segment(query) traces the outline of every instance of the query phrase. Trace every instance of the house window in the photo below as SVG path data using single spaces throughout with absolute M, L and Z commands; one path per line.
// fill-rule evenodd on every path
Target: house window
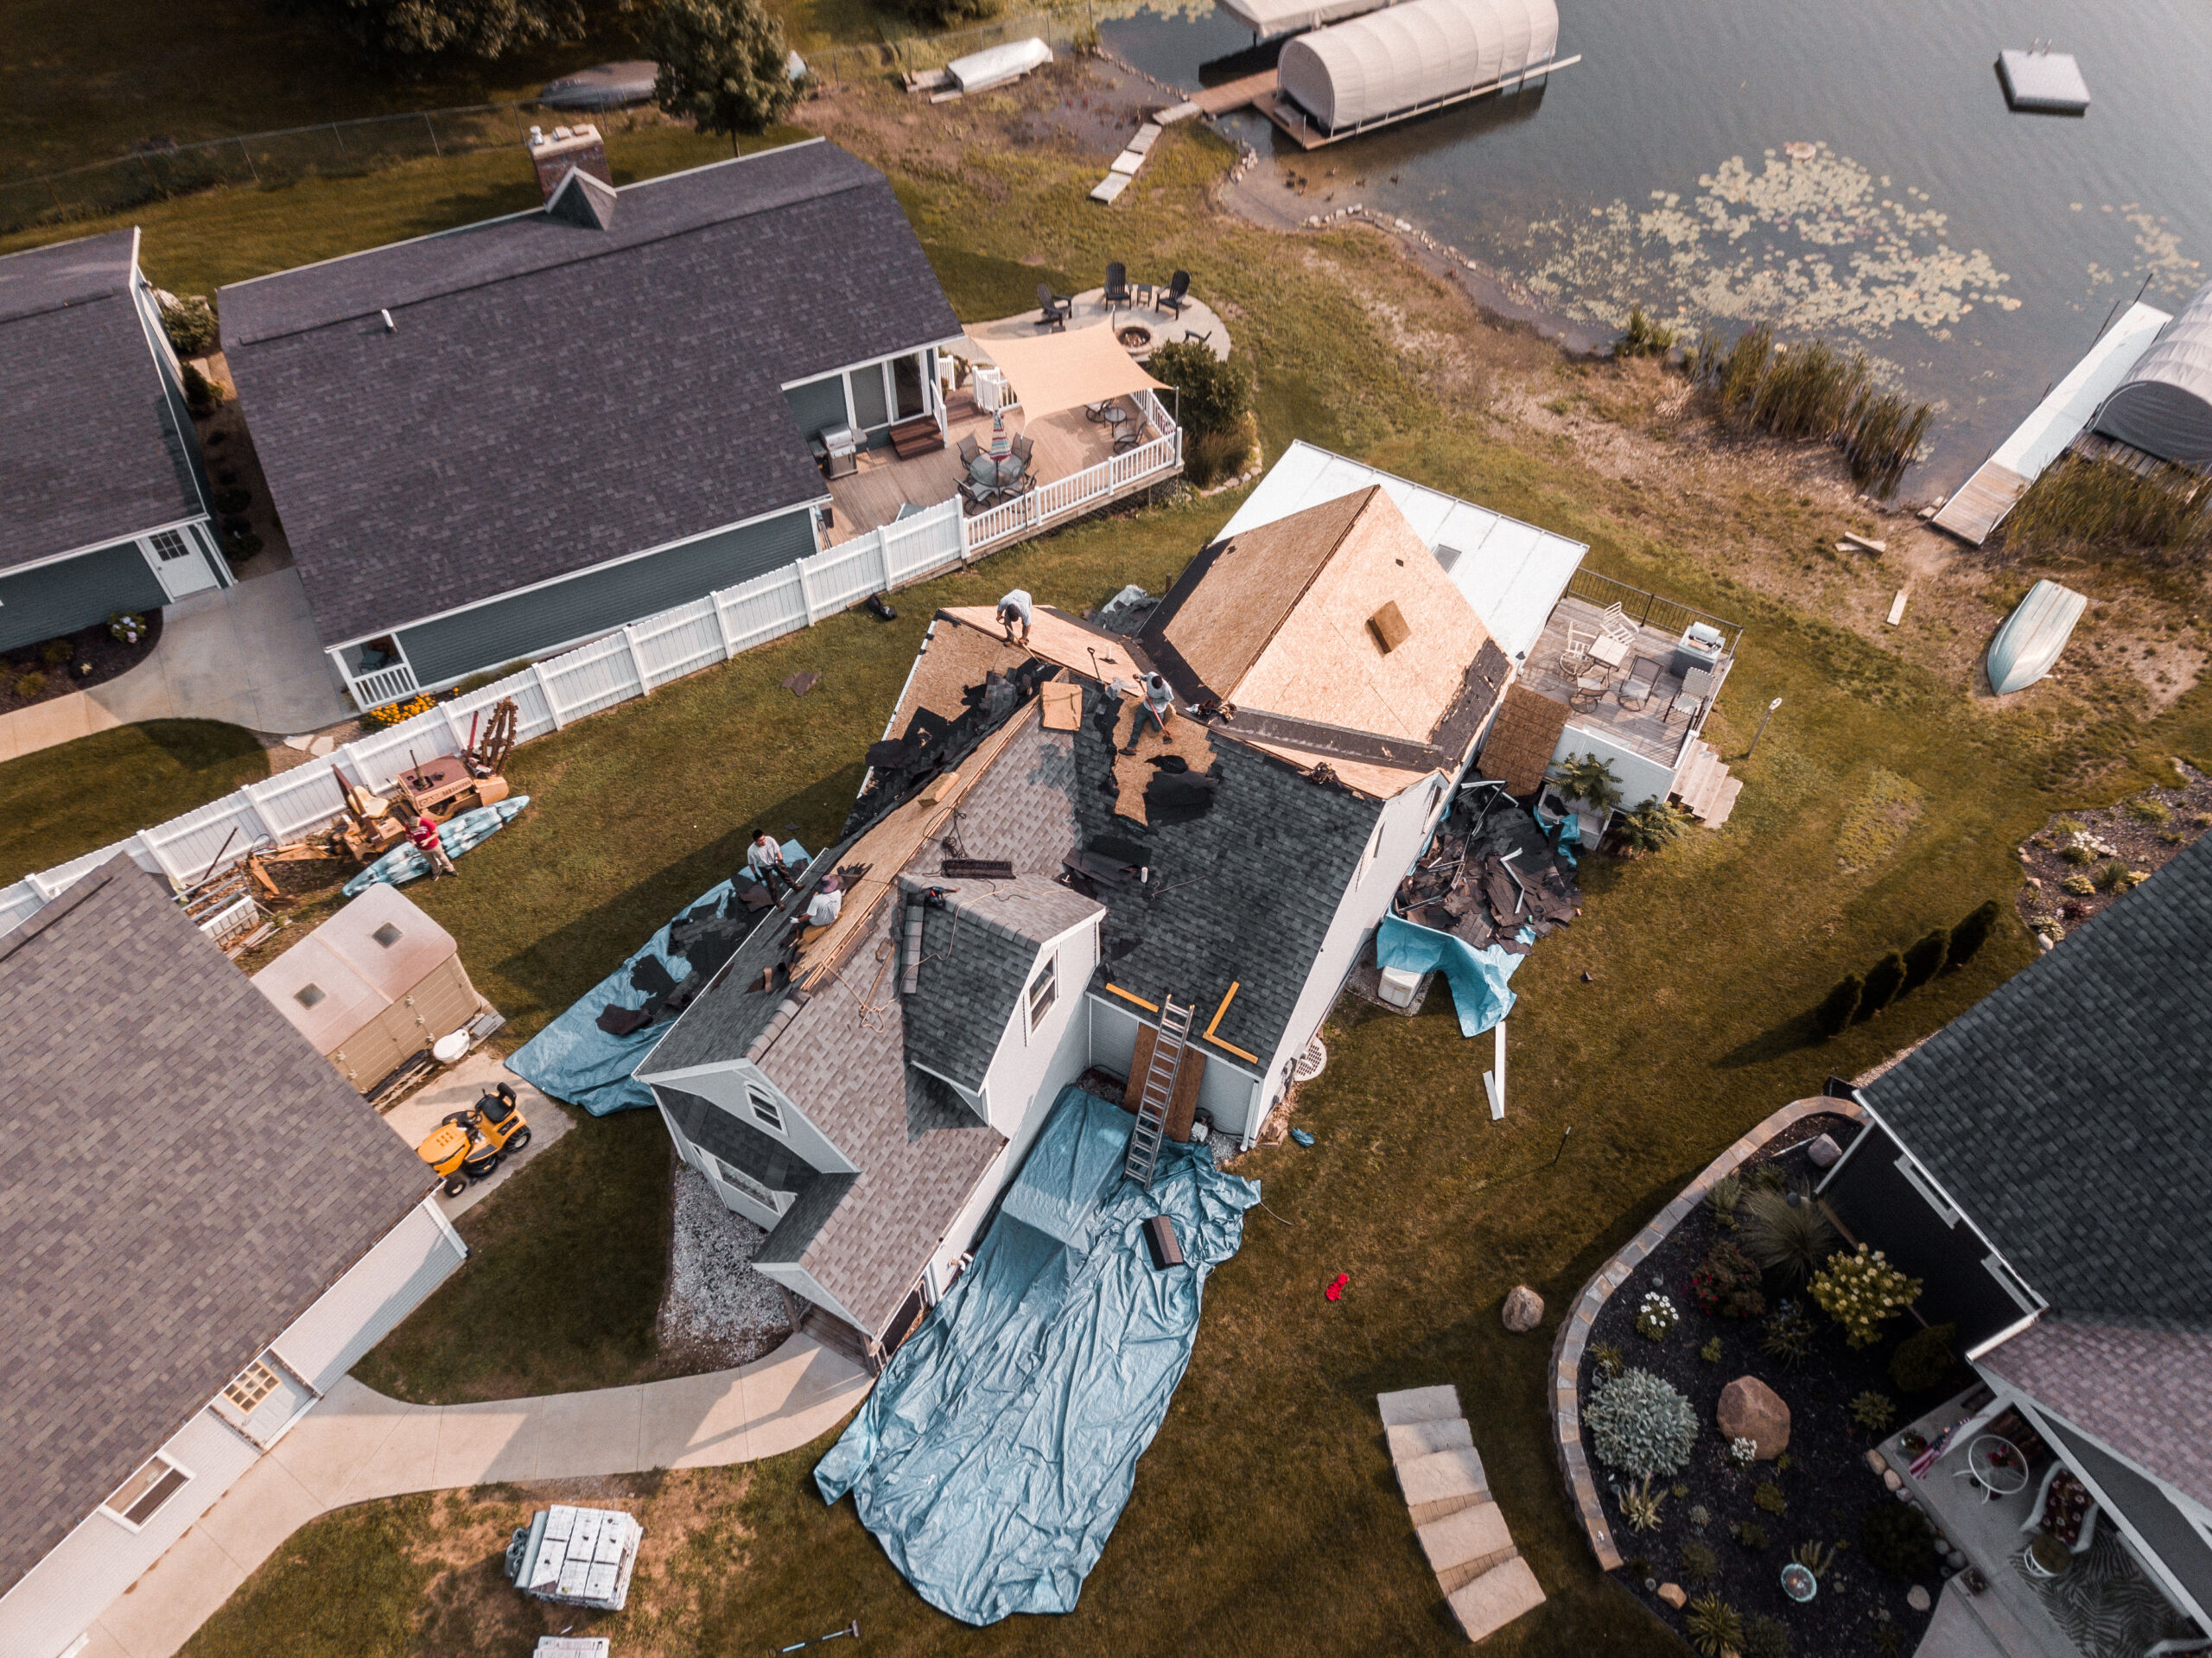
M 192 556 L 194 550 L 183 534 L 177 530 L 162 530 L 151 536 L 148 540 L 159 558 L 164 561 L 170 561 Z
M 379 946 L 387 949 L 393 947 L 404 936 L 402 930 L 393 924 L 388 922 L 377 928 L 370 936 Z
M 1055 956 L 1047 958 L 1045 967 L 1030 986 L 1027 992 L 1028 1026 L 1033 1033 L 1056 999 L 1057 980 L 1057 959 Z
M 758 1089 L 748 1089 L 748 1099 L 753 1116 L 760 1125 L 779 1134 L 785 1131 L 779 1105 Z
M 327 994 L 319 985 L 308 983 L 295 993 L 295 1000 L 303 1007 L 311 1009 L 326 999 Z
M 142 1527 L 190 1479 L 190 1475 L 162 1455 L 153 1456 L 114 1492 L 103 1507 L 133 1529 Z
M 279 1377 L 266 1363 L 257 1359 L 224 1388 L 223 1395 L 243 1413 L 249 1414 L 279 1386 Z
M 778 1207 L 775 1195 L 758 1181 L 727 1161 L 709 1154 L 715 1166 L 723 1183 L 736 1189 L 765 1207 L 773 1210 Z

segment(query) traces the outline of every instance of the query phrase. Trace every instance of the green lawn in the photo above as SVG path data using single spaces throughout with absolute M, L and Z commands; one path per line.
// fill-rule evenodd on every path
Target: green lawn
M 168 720 L 121 727 L 0 764 L 0 886 L 16 881 L 29 872 L 48 869 L 219 798 L 242 785 L 270 776 L 269 757 L 252 732 L 211 721 Z

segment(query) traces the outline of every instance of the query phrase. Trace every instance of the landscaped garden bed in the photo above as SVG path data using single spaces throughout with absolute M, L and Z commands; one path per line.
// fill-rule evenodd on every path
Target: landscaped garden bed
M 2018 900 L 2023 921 L 2043 938 L 2053 943 L 2157 870 L 2212 827 L 2212 776 L 2180 763 L 2181 786 L 2145 791 L 2109 807 L 2058 814 L 2020 847 L 2025 876 Z
M 0 713 L 4 713 L 94 687 L 120 676 L 145 659 L 159 641 L 162 614 L 157 608 L 116 623 L 101 622 L 48 640 L 9 651 L 0 660 Z
M 1866 1455 L 1895 1426 L 1922 1410 L 1892 1377 L 1891 1358 L 1902 1340 L 1921 1331 L 1913 1318 L 1890 1315 L 1875 1340 L 1854 1349 L 1804 1280 L 1753 1262 L 1777 1229 L 1814 1242 L 1822 1222 L 1805 1195 L 1818 1175 L 1808 1149 L 1824 1133 L 1847 1146 L 1856 1125 L 1826 1115 L 1802 1119 L 1729 1177 L 1615 1288 L 1591 1328 L 1581 1370 L 1583 1440 L 1624 1566 L 1614 1574 L 1699 1652 L 1754 1658 L 1856 1658 L 1912 1652 L 1942 1583 L 1924 1526 L 1891 1495 Z M 1850 1271 L 1829 1258 L 1831 1302 Z M 1819 1247 L 1849 1251 L 1831 1233 Z M 1902 1560 L 1923 1568 L 1910 1576 L 1893 1569 Z M 1936 1349 L 1937 1379 L 1950 1368 Z

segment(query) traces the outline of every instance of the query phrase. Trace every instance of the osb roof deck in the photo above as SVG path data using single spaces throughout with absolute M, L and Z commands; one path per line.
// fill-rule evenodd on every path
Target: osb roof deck
M 1618 669 L 1608 669 L 1593 659 L 1586 671 L 1607 673 L 1607 683 L 1593 708 L 1574 707 L 1567 723 L 1602 733 L 1637 753 L 1669 767 L 1676 764 L 1689 731 L 1698 725 L 1697 716 L 1672 713 L 1672 704 L 1684 681 L 1673 661 L 1680 634 L 1649 626 L 1638 626 L 1638 638 Z M 1585 635 L 1598 634 L 1601 607 L 1569 594 L 1554 607 L 1520 678 L 1522 683 L 1548 697 L 1567 703 L 1576 689 L 1575 676 L 1561 668 L 1560 659 L 1567 647 L 1570 625 Z M 1650 696 L 1640 711 L 1622 707 L 1617 693 L 1633 676 L 1639 658 L 1658 669 Z M 1724 657 L 1707 697 L 1717 697 L 1733 657 Z

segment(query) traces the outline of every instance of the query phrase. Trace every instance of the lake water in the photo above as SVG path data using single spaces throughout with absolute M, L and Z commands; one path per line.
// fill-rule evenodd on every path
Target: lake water
M 2092 10 L 2045 0 L 1885 0 L 1857 4 L 1790 0 L 1561 0 L 1560 55 L 1583 54 L 1540 91 L 1481 101 L 1307 154 L 1249 112 L 1229 124 L 1272 160 L 1255 178 L 1274 188 L 1285 167 L 1311 180 L 1300 213 L 1358 202 L 1406 219 L 1526 286 L 1554 317 L 1603 337 L 1638 302 L 1657 318 L 1729 333 L 1766 320 L 1783 335 L 1862 346 L 1894 386 L 1938 405 L 1929 451 L 1904 492 L 1929 496 L 1955 486 L 2080 357 L 2112 311 L 2139 295 L 2172 311 L 2204 282 L 2212 252 L 2212 7 L 2161 0 L 2116 0 Z M 1144 11 L 1102 24 L 1105 43 L 1148 73 L 1188 89 L 1267 67 L 1234 18 L 1206 9 L 1169 15 Z M 2094 102 L 2082 118 L 2016 114 L 2007 110 L 1993 66 L 1998 51 L 2040 38 L 2076 55 Z

